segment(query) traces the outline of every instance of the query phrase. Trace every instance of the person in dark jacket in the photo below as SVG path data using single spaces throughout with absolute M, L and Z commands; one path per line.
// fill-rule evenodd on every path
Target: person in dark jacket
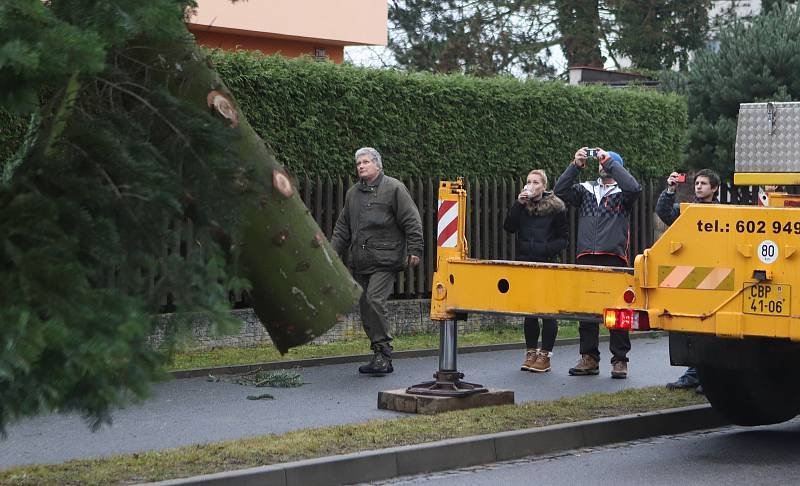
M 547 178 L 544 170 L 533 170 L 528 175 L 525 187 L 509 210 L 504 223 L 504 229 L 516 235 L 517 260 L 533 262 L 552 262 L 567 245 L 567 224 L 565 203 L 551 192 L 547 192 Z M 541 328 L 542 344 L 538 346 L 540 332 L 539 319 L 533 316 L 524 318 L 524 333 L 527 351 L 521 370 L 536 372 L 548 372 L 551 368 L 550 361 L 557 334 L 557 323 L 555 319 L 543 319 Z
M 641 194 L 642 187 L 625 169 L 623 160 L 619 154 L 599 148 L 593 149 L 583 147 L 576 152 L 573 160 L 555 184 L 554 193 L 567 204 L 578 208 L 579 216 L 576 250 L 576 262 L 581 265 L 628 266 L 629 234 L 629 218 L 634 204 Z M 581 358 L 578 364 L 568 371 L 572 376 L 599 375 L 599 323 L 582 321 L 579 325 L 580 347 Z M 610 345 L 612 369 L 611 377 L 623 379 L 627 378 L 630 343 L 629 333 L 625 330 L 610 330 Z M 579 173 L 586 166 L 590 153 L 599 163 L 599 179 L 576 184 Z
M 679 174 L 673 171 L 666 180 L 667 188 L 660 194 L 656 206 L 656 213 L 663 222 L 668 226 L 672 224 L 680 214 L 680 204 L 675 201 Z M 701 169 L 695 176 L 694 189 L 695 195 L 692 202 L 702 204 L 720 204 L 716 195 L 720 185 L 720 178 L 715 172 L 709 169 Z M 667 389 L 674 389 L 695 388 L 699 394 L 703 392 L 695 367 L 690 367 L 675 381 L 667 384 Z
M 355 279 L 363 289 L 359 304 L 363 327 L 370 340 L 374 355 L 368 364 L 359 367 L 359 372 L 380 376 L 393 371 L 391 340 L 386 302 L 393 289 L 396 273 L 409 266 L 416 266 L 420 261 L 423 250 L 423 234 L 420 214 L 406 187 L 396 179 L 385 175 L 380 154 L 374 148 L 364 147 L 355 152 L 356 167 L 360 181 L 347 191 L 344 206 L 336 222 L 331 241 L 333 247 L 347 264 Z

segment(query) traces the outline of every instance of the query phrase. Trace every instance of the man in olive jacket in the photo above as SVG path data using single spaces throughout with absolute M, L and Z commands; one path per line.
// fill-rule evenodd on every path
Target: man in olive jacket
M 393 371 L 391 356 L 392 349 L 386 302 L 393 289 L 396 273 L 409 266 L 415 266 L 419 263 L 423 250 L 423 234 L 420 214 L 406 187 L 400 181 L 384 174 L 380 155 L 374 148 L 364 147 L 355 152 L 356 167 L 360 181 L 348 190 L 343 208 L 336 222 L 331 242 L 334 248 L 350 269 L 355 279 L 364 288 L 359 304 L 363 327 L 370 340 L 374 355 L 368 364 L 359 367 L 359 372 L 379 376 Z

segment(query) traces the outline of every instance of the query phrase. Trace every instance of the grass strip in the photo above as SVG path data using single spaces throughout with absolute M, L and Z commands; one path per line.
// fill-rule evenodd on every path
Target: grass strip
M 593 394 L 550 401 L 537 401 L 520 404 L 449 412 L 433 416 L 411 416 L 403 418 L 375 420 L 363 423 L 299 430 L 277 435 L 270 435 L 133 454 L 118 455 L 100 459 L 70 461 L 62 464 L 22 466 L 0 471 L 0 485 L 120 485 L 177 478 L 354 452 L 430 442 L 445 439 L 514 430 L 666 409 L 704 403 L 706 399 L 690 390 L 670 391 L 661 386 L 601 394 Z
M 351 339 L 323 344 L 310 344 L 294 348 L 282 357 L 272 345 L 266 344 L 251 348 L 217 348 L 207 351 L 181 352 L 175 354 L 169 368 L 171 370 L 179 370 L 264 363 L 313 358 L 365 354 L 370 354 L 369 341 L 365 338 Z M 499 344 L 522 342 L 524 338 L 521 326 L 502 326 L 458 335 L 459 346 Z M 439 348 L 439 333 L 425 333 L 423 334 L 397 336 L 392 343 L 396 351 Z M 577 322 L 560 322 L 558 338 L 563 339 L 574 338 L 578 336 Z M 601 325 L 601 334 L 607 334 L 607 330 Z

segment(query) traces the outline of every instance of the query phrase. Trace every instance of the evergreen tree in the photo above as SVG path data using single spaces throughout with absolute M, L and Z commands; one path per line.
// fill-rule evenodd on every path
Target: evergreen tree
M 609 0 L 610 11 L 613 16 L 613 29 L 616 34 L 616 40 L 612 43 L 613 51 L 630 58 L 634 67 L 653 70 L 670 69 L 677 63 L 682 70 L 687 70 L 689 53 L 704 46 L 709 28 L 708 13 L 711 4 L 710 0 L 670 0 L 666 1 L 644 0 Z
M 337 315 L 350 309 L 358 289 L 297 196 L 290 179 L 246 121 L 224 84 L 194 43 L 183 22 L 191 0 L 5 0 L 0 6 L 0 109 L 31 117 L 27 137 L 14 160 L 5 164 L 0 187 L 0 417 L 0 435 L 13 419 L 50 410 L 79 411 L 96 426 L 109 420 L 112 409 L 132 397 L 144 397 L 151 381 L 163 377 L 164 355 L 149 346 L 148 337 L 156 325 L 160 296 L 169 291 L 178 312 L 205 312 L 221 327 L 231 327 L 228 294 L 230 289 L 250 289 L 257 311 L 280 351 L 309 340 L 333 324 Z M 184 242 L 175 241 L 177 228 L 192 229 Z M 189 319 L 174 319 L 168 332 L 172 335 Z
M 766 101 L 783 101 L 800 100 L 800 13 L 794 5 L 779 5 L 754 18 L 751 23 L 738 20 L 719 31 L 717 47 L 699 51 L 689 70 L 688 102 L 690 122 L 688 137 L 688 161 L 695 168 L 711 167 L 723 175 L 730 175 L 734 168 L 734 150 L 739 103 Z
M 636 67 L 655 70 L 670 68 L 677 62 L 685 69 L 689 52 L 703 46 L 708 30 L 708 10 L 711 0 L 671 0 L 664 2 L 649 0 L 498 0 L 486 1 L 466 0 L 389 0 L 390 39 L 388 45 L 399 65 L 411 69 L 432 72 L 457 72 L 482 76 L 510 73 L 552 77 L 554 70 L 548 63 L 552 46 L 560 45 L 569 65 L 603 68 L 605 61 L 604 52 L 616 61 L 616 56 L 629 56 Z
M 389 20 L 392 27 L 388 47 L 392 50 L 399 65 L 421 71 L 444 73 L 460 73 L 484 76 L 516 72 L 537 76 L 553 75 L 553 70 L 539 54 L 547 48 L 558 44 L 553 13 L 547 2 L 539 0 L 391 0 L 389 4 Z
M 773 8 L 777 7 L 783 4 L 795 4 L 798 2 L 795 0 L 761 0 L 761 12 L 766 13 L 770 12 Z
M 600 5 L 599 0 L 556 0 L 555 5 L 558 15 L 558 26 L 562 37 L 561 42 L 563 52 L 570 66 L 585 66 L 603 68 L 605 59 L 601 52 L 600 43 L 601 36 Z

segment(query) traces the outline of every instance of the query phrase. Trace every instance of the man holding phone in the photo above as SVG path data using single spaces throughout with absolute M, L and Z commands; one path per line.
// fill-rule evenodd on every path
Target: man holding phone
M 680 213 L 680 205 L 675 202 L 677 184 L 685 182 L 685 174 L 673 172 L 667 178 L 667 187 L 660 195 L 656 205 L 656 212 L 660 219 L 668 226 L 672 224 Z M 694 190 L 695 194 L 694 199 L 690 202 L 697 203 L 719 203 L 716 194 L 720 184 L 720 178 L 715 172 L 709 169 L 702 169 L 695 174 Z
M 677 184 L 685 182 L 685 174 L 673 172 L 667 178 L 667 187 L 660 195 L 656 205 L 656 213 L 663 222 L 668 226 L 672 224 L 680 214 L 680 205 L 675 201 Z M 695 174 L 693 203 L 706 204 L 719 204 L 716 194 L 720 184 L 720 178 L 715 172 L 709 169 L 702 169 Z M 703 393 L 701 385 L 695 368 L 689 367 L 682 376 L 675 381 L 667 384 L 668 389 L 696 388 L 697 393 Z

